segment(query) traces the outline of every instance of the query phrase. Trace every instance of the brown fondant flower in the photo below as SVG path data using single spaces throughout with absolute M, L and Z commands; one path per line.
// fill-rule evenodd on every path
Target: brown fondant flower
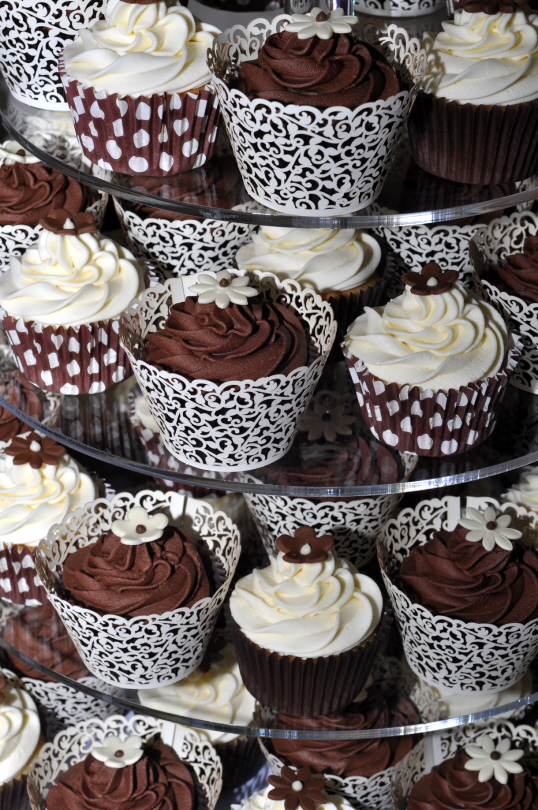
M 34 431 L 25 436 L 18 436 L 14 438 L 4 451 L 6 455 L 13 456 L 13 464 L 20 465 L 29 463 L 32 468 L 39 469 L 43 464 L 47 464 L 57 466 L 59 457 L 65 453 L 65 448 L 57 443 L 51 438 L 43 436 Z
M 268 778 L 269 784 L 274 788 L 268 794 L 268 798 L 277 801 L 283 801 L 285 810 L 296 810 L 299 806 L 304 810 L 313 810 L 319 804 L 327 802 L 327 797 L 323 790 L 325 786 L 325 778 L 321 775 L 312 775 L 309 767 L 303 767 L 299 769 L 283 766 L 280 776 L 272 775 Z
M 469 13 L 482 13 L 490 15 L 494 15 L 500 13 L 513 13 L 520 7 L 526 4 L 527 0 L 460 0 L 458 7 Z
M 282 535 L 277 539 L 276 544 L 277 549 L 284 553 L 284 561 L 291 563 L 317 563 L 326 561 L 328 558 L 328 554 L 334 546 L 334 539 L 331 535 L 316 536 L 316 531 L 311 527 L 303 526 L 296 529 L 292 538 L 290 535 Z
M 403 277 L 404 283 L 411 288 L 411 293 L 421 296 L 442 294 L 450 290 L 459 278 L 459 272 L 454 270 L 443 271 L 441 267 L 435 262 L 430 262 L 422 267 L 420 273 L 414 272 L 408 272 Z
M 79 235 L 83 233 L 89 233 L 96 232 L 98 228 L 93 216 L 90 212 L 83 212 L 74 215 L 65 208 L 52 210 L 51 214 L 41 219 L 39 223 L 43 228 L 56 234 Z

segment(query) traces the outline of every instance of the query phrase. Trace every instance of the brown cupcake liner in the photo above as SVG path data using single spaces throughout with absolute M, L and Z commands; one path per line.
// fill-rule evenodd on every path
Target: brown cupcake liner
M 27 780 L 25 775 L 0 786 L 0 810 L 31 810 L 27 787 Z
M 39 579 L 35 566 L 35 548 L 25 546 L 0 543 L 0 597 L 16 604 L 31 606 L 45 604 L 48 600 L 47 594 Z
M 494 430 L 496 422 L 495 412 L 501 403 L 511 376 L 517 364 L 520 353 L 521 342 L 518 336 L 512 335 L 514 345 L 509 349 L 505 367 L 493 377 L 446 391 L 421 391 L 419 387 L 401 386 L 395 383 L 385 383 L 370 373 L 364 363 L 357 358 L 344 355 L 356 390 L 362 415 L 372 433 L 379 441 L 392 448 L 422 456 L 449 456 L 465 452 L 483 442 Z
M 59 67 L 76 133 L 85 156 L 92 162 L 106 169 L 132 175 L 163 176 L 180 173 L 203 165 L 214 154 L 220 130 L 220 112 L 217 98 L 210 84 L 200 90 L 179 94 L 156 94 L 135 98 L 110 94 L 84 86 L 66 74 L 62 57 Z
M 462 104 L 419 91 L 408 125 L 410 144 L 413 158 L 420 167 L 430 173 L 448 180 L 476 185 L 486 185 L 508 183 L 523 180 L 535 174 L 538 167 L 538 100 L 507 106 Z
M 226 619 L 236 651 L 242 679 L 248 691 L 262 704 L 275 711 L 296 716 L 312 716 L 332 714 L 341 710 L 352 702 L 365 684 L 378 654 L 388 637 L 393 617 L 391 606 L 385 607 L 381 619 L 372 639 L 363 645 L 336 655 L 314 658 L 303 658 L 271 652 L 249 640 L 232 617 L 229 605 L 225 605 Z
M 223 743 L 213 743 L 223 767 L 223 790 L 231 790 L 239 786 L 254 776 L 264 764 L 265 758 L 256 737 L 240 736 L 234 740 Z
M 43 325 L 36 321 L 26 321 L 22 318 L 16 319 L 6 314 L 3 319 L 3 325 L 20 370 L 30 382 L 47 391 L 73 395 L 102 392 L 132 375 L 129 359 L 119 339 L 119 320 L 113 319 L 87 324 L 76 327 L 55 327 Z

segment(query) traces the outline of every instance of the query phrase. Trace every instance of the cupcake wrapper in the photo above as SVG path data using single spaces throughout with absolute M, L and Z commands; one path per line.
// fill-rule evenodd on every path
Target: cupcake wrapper
M 502 184 L 522 180 L 536 173 L 538 166 L 538 100 L 519 104 L 503 106 L 462 104 L 442 98 L 435 98 L 432 94 L 421 91 L 418 95 L 408 126 L 412 155 L 420 167 L 434 175 L 457 182 L 478 185 Z
M 157 94 L 135 98 L 106 93 L 80 84 L 65 73 L 62 59 L 60 63 L 60 72 L 79 141 L 86 157 L 102 168 L 131 175 L 163 176 L 180 173 L 203 165 L 214 154 L 220 130 L 220 115 L 217 98 L 209 84 L 199 91 L 182 94 Z
M 123 492 L 110 501 L 100 500 L 88 503 L 49 531 L 47 540 L 40 544 L 37 554 L 37 567 L 50 601 L 58 612 L 84 664 L 93 675 L 114 686 L 143 689 L 167 685 L 185 677 L 196 669 L 203 657 L 233 576 L 240 553 L 240 539 L 237 527 L 221 512 L 215 512 L 208 503 L 191 499 L 176 493 L 141 491 L 135 497 Z M 58 579 L 63 561 L 71 551 L 91 543 L 102 533 L 110 530 L 111 522 L 138 504 L 150 512 L 164 508 L 170 515 L 194 522 L 193 535 L 202 542 L 199 552 L 213 564 L 216 589 L 214 596 L 199 600 L 192 608 L 182 607 L 161 615 L 140 616 L 131 619 L 112 615 L 101 615 L 91 610 L 72 604 L 60 595 L 61 585 Z
M 376 15 L 387 15 L 391 18 L 396 18 L 419 17 L 425 15 L 431 15 L 445 7 L 445 0 L 358 0 L 355 4 L 357 11 L 362 14 Z M 429 26 L 426 30 L 431 30 L 431 22 Z
M 412 601 L 398 586 L 398 573 L 401 563 L 414 547 L 425 543 L 433 530 L 453 530 L 460 520 L 463 503 L 456 496 L 446 496 L 442 499 L 423 501 L 414 509 L 403 510 L 398 517 L 387 521 L 378 541 L 378 555 L 383 579 L 393 606 L 408 663 L 413 672 L 428 683 L 436 684 L 460 693 L 491 692 L 510 686 L 522 678 L 538 651 L 538 617 L 523 624 L 509 624 L 499 627 L 436 615 L 421 605 Z M 512 511 L 535 527 L 538 517 L 521 506 L 509 503 L 500 504 L 492 498 L 469 498 L 465 503 L 474 507 L 493 505 L 498 512 Z
M 313 211 L 334 214 L 356 211 L 370 204 L 379 194 L 401 137 L 426 66 L 426 54 L 417 39 L 411 39 L 404 29 L 393 26 L 385 28 L 371 19 L 358 24 L 355 36 L 380 48 L 402 77 L 407 89 L 386 100 L 364 104 L 354 110 L 343 107 L 332 107 L 324 111 L 308 106 L 283 104 L 258 98 L 251 100 L 242 92 L 227 85 L 231 52 L 238 61 L 249 59 L 272 33 L 279 32 L 291 18 L 280 14 L 270 22 L 265 19 L 256 19 L 247 28 L 237 25 L 222 33 L 208 53 L 208 62 L 236 159 L 248 194 L 258 202 L 280 212 L 305 215 Z
M 30 799 L 29 801 L 27 786 L 27 779 L 25 775 L 21 777 L 11 781 L 0 786 L 0 810 L 31 810 Z
M 256 737 L 249 737 L 241 736 L 236 739 L 225 743 L 215 743 L 214 747 L 223 765 L 223 790 L 230 790 L 235 789 L 254 776 L 264 764 L 264 757 Z
M 379 652 L 386 640 L 392 623 L 392 611 L 386 607 L 373 639 L 363 645 L 336 655 L 314 658 L 302 658 L 270 652 L 249 640 L 232 617 L 229 607 L 225 605 L 226 619 L 236 651 L 242 678 L 247 689 L 259 702 L 273 710 L 296 716 L 315 716 L 336 713 L 353 701 L 365 684 Z
M 151 266 L 162 282 L 168 278 L 211 270 L 217 272 L 233 266 L 238 249 L 248 240 L 253 226 L 234 222 L 220 222 L 216 220 L 206 219 L 202 221 L 191 219 L 170 221 L 164 218 L 152 217 L 143 217 L 133 211 L 126 209 L 120 199 L 114 197 L 114 204 L 127 245 L 137 259 Z
M 119 336 L 119 321 L 115 319 L 82 325 L 78 327 L 56 328 L 20 318 L 16 319 L 6 314 L 3 318 L 3 325 L 20 370 L 30 382 L 47 391 L 73 395 L 102 392 L 132 375 L 127 355 L 120 343 Z
M 421 391 L 418 387 L 400 386 L 395 383 L 386 384 L 369 373 L 364 363 L 356 358 L 346 356 L 346 361 L 355 386 L 361 412 L 373 435 L 387 446 L 424 456 L 447 456 L 462 453 L 483 442 L 492 432 L 495 426 L 495 411 L 502 401 L 506 387 L 519 358 L 521 342 L 518 336 L 513 335 L 514 346 L 509 349 L 505 368 L 492 378 L 448 391 Z
M 336 335 L 336 324 L 330 305 L 311 289 L 302 290 L 294 280 L 280 281 L 271 273 L 250 273 L 251 286 L 255 286 L 267 297 L 290 307 L 301 319 L 318 355 L 309 366 L 296 369 L 286 376 L 278 374 L 256 380 L 230 381 L 222 384 L 200 380 L 191 381 L 181 375 L 158 369 L 141 358 L 145 336 L 159 324 L 171 303 L 184 300 L 190 285 L 197 282 L 197 274 L 156 286 L 131 303 L 128 311 L 123 313 L 120 333 L 138 382 L 161 433 L 164 444 L 170 453 L 185 464 L 209 470 L 240 471 L 264 466 L 285 455 L 293 441 L 301 418 L 318 382 Z M 230 431 L 230 423 L 235 425 L 234 432 Z M 196 421 L 191 417 L 196 410 Z
M 102 746 L 107 737 L 120 736 L 123 740 L 132 734 L 138 735 L 148 742 L 160 734 L 162 722 L 148 716 L 132 715 L 129 719 L 119 715 L 114 715 L 105 720 L 91 718 L 77 724 L 59 733 L 52 742 L 46 744 L 29 770 L 28 779 L 28 790 L 32 810 L 43 810 L 46 794 L 61 774 L 78 762 L 84 759 L 93 748 Z M 222 765 L 212 745 L 193 730 L 186 728 L 183 737 L 181 750 L 176 752 L 183 763 L 189 768 L 195 779 L 197 797 L 196 806 L 213 810 L 222 789 Z
M 35 565 L 35 557 L 36 549 L 25 546 L 0 543 L 0 596 L 5 599 L 17 604 L 29 606 L 37 606 L 47 602 L 47 594 L 38 577 Z

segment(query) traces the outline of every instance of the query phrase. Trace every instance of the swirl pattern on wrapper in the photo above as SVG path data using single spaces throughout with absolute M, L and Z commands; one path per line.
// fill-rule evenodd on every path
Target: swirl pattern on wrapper
M 431 530 L 453 529 L 459 520 L 463 504 L 457 496 L 447 496 L 442 499 L 433 499 L 419 503 L 415 509 L 408 508 L 401 511 L 398 517 L 388 520 L 378 541 L 378 556 L 384 583 L 388 591 L 399 627 L 408 664 L 416 675 L 426 681 L 460 692 L 493 691 L 511 685 L 522 677 L 538 650 L 538 617 L 524 624 L 514 624 L 498 627 L 436 616 L 420 605 L 412 602 L 396 584 L 400 563 L 414 546 L 426 542 Z M 512 510 L 534 530 L 538 518 L 523 507 L 508 503 L 500 504 L 491 498 L 477 499 L 467 499 L 467 505 L 493 505 L 498 512 Z
M 235 25 L 217 39 L 208 54 L 214 85 L 238 165 L 248 194 L 259 203 L 285 213 L 306 213 L 313 210 L 322 210 L 328 213 L 343 213 L 365 207 L 378 196 L 404 128 L 426 66 L 426 54 L 417 39 L 411 39 L 404 30 L 391 25 L 381 31 L 370 20 L 356 26 L 356 36 L 381 49 L 411 86 L 390 99 L 359 106 L 355 111 L 335 106 L 322 112 L 312 107 L 292 107 L 261 99 L 249 100 L 244 93 L 227 85 L 224 79 L 232 61 L 254 58 L 262 42 L 272 33 L 282 30 L 290 18 L 281 14 L 271 21 L 256 19 L 245 28 Z M 266 119 L 278 122 L 278 145 L 268 149 Z
M 128 311 L 123 314 L 120 334 L 138 381 L 169 452 L 181 461 L 204 469 L 241 470 L 263 466 L 281 457 L 289 448 L 297 431 L 297 426 L 318 381 L 336 335 L 336 323 L 330 306 L 311 290 L 302 290 L 295 281 L 279 282 L 272 274 L 252 273 L 251 281 L 266 297 L 290 307 L 298 314 L 319 354 L 310 365 L 296 369 L 287 376 L 275 375 L 259 380 L 218 384 L 200 380 L 191 382 L 178 374 L 157 369 L 141 359 L 143 341 L 148 332 L 155 332 L 167 317 L 172 296 L 170 282 L 154 287 L 132 303 Z M 195 400 L 198 422 L 194 425 L 189 415 Z M 238 426 L 233 436 L 230 431 L 230 419 Z M 189 276 L 189 284 L 195 281 L 196 276 Z
M 37 555 L 38 570 L 52 604 L 58 612 L 84 663 L 93 675 L 112 685 L 134 688 L 147 688 L 166 685 L 190 674 L 200 663 L 236 567 L 240 551 L 240 541 L 238 529 L 223 512 L 214 512 L 210 505 L 172 492 L 165 493 L 144 491 L 134 497 L 126 493 L 119 494 L 109 502 L 100 500 L 87 504 L 50 531 L 47 540 L 40 545 Z M 184 607 L 161 615 L 143 616 L 132 619 L 111 615 L 101 616 L 94 611 L 73 605 L 57 593 L 57 578 L 61 574 L 62 562 L 73 548 L 89 545 L 102 533 L 109 530 L 114 519 L 122 518 L 135 505 L 143 506 L 148 512 L 165 509 L 173 516 L 184 515 L 190 522 L 191 536 L 201 539 L 212 561 L 217 588 L 213 596 L 200 600 L 191 608 Z

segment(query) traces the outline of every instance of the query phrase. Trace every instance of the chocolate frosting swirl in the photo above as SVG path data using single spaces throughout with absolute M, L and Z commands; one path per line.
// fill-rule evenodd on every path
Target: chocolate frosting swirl
M 164 328 L 147 336 L 144 356 L 145 360 L 167 370 L 181 374 L 190 379 L 199 379 L 220 382 L 254 380 L 274 374 L 288 374 L 295 369 L 307 365 L 308 349 L 306 334 L 300 321 L 292 311 L 281 304 L 265 300 L 242 306 L 233 304 L 222 310 L 214 304 L 201 304 L 194 298 L 188 297 L 185 302 L 172 306 Z
M 108 767 L 94 758 L 91 754 L 64 772 L 50 789 L 46 801 L 46 810 L 96 810 L 100 808 L 108 810 L 193 810 L 195 794 L 193 778 L 188 769 L 178 758 L 172 749 L 156 741 L 136 764 L 117 769 Z
M 308 105 L 323 109 L 333 106 L 341 106 L 353 109 L 365 103 L 386 99 L 400 92 L 400 82 L 395 72 L 381 53 L 372 46 L 363 42 L 355 42 L 349 34 L 334 35 L 325 41 L 316 36 L 308 39 L 299 39 L 296 33 L 285 32 L 270 35 L 260 50 L 256 60 L 243 62 L 239 71 L 239 87 L 250 99 L 259 98 L 289 104 Z
M 377 738 L 358 740 L 317 740 L 273 739 L 272 744 L 277 755 L 294 767 L 309 766 L 313 771 L 345 777 L 354 776 L 370 777 L 394 765 L 409 753 L 418 740 L 418 735 L 413 736 Z M 418 723 L 420 718 L 413 704 L 401 696 L 391 708 L 381 700 L 353 703 L 340 714 L 314 717 L 295 717 L 279 714 L 276 721 L 276 728 L 307 730 L 360 730 Z
M 407 805 L 407 810 L 479 810 L 530 810 L 538 805 L 538 782 L 527 772 L 508 775 L 508 781 L 505 786 L 494 778 L 482 783 L 478 779 L 478 772 L 465 770 L 465 764 L 470 757 L 461 749 L 453 758 L 446 760 L 420 779 L 411 790 Z
M 183 606 L 190 607 L 200 600 L 211 595 L 211 587 L 200 556 L 193 542 L 187 534 L 169 525 L 164 531 L 160 540 L 131 546 L 121 543 L 120 538 L 112 533 L 104 534 L 94 543 L 79 549 L 68 557 L 64 565 L 63 577 L 64 585 L 74 602 L 103 614 L 110 614 L 128 617 L 166 613 Z
M 67 677 L 77 680 L 88 674 L 62 622 L 51 604 L 47 604 L 25 609 L 16 617 L 7 621 L 3 634 L 4 640 L 18 650 L 39 663 Z M 24 676 L 52 682 L 52 678 L 43 674 L 21 659 L 8 653 L 8 657 L 14 666 Z
M 14 163 L 15 164 L 0 166 L 0 224 L 26 225 L 37 226 L 39 220 L 51 213 L 55 208 L 66 208 L 75 214 L 85 207 L 86 195 L 82 186 L 75 180 L 62 175 L 43 163 L 28 164 Z
M 12 369 L 1 374 L 0 379 L 0 393 L 9 403 L 35 419 L 40 419 L 42 412 L 41 402 L 35 388 L 19 372 Z M 7 442 L 19 434 L 31 428 L 5 407 L 0 406 L 0 441 Z
M 431 539 L 421 546 L 416 546 L 402 563 L 400 569 L 402 587 L 409 597 L 434 613 L 460 619 L 464 621 L 493 624 L 499 626 L 511 623 L 525 622 L 535 616 L 538 610 L 538 556 L 534 551 L 515 546 L 510 552 L 497 547 L 492 551 L 486 551 L 481 543 L 466 540 L 467 530 L 459 526 L 454 532 L 441 531 L 433 533 Z
M 514 292 L 521 298 L 530 303 L 538 303 L 538 236 L 530 236 L 525 239 L 523 247 L 523 252 L 507 256 L 506 261 L 495 268 L 498 275 L 505 284 L 508 290 Z

